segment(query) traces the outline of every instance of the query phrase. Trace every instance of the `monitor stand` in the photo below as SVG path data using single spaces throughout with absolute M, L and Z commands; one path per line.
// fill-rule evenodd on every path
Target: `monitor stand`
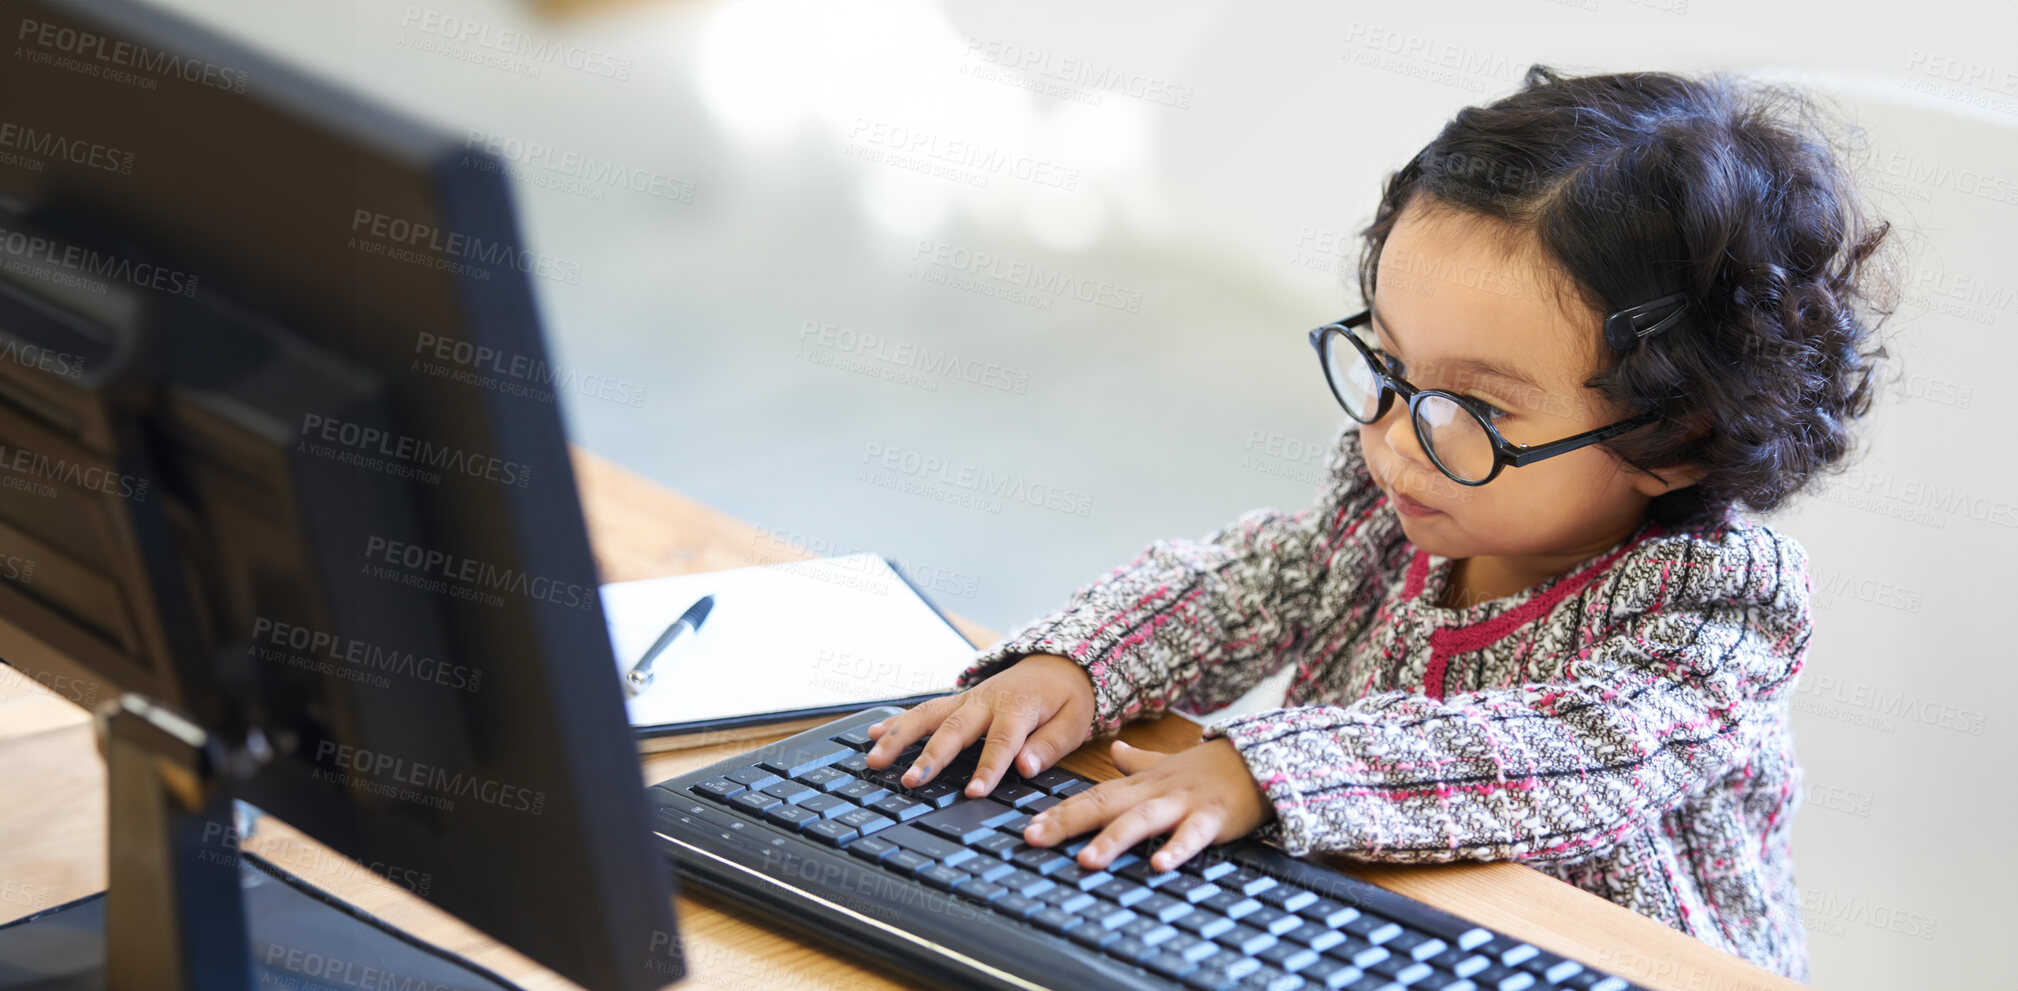
M 106 987 L 116 989 L 155 987 L 170 991 L 249 991 L 243 905 L 236 871 L 221 869 L 205 855 L 203 825 L 231 821 L 232 805 L 225 783 L 257 754 L 242 751 L 235 760 L 217 737 L 187 719 L 136 694 L 125 693 L 98 714 L 98 742 L 106 763 L 108 794 L 108 887 L 104 906 Z
M 11 991 L 221 991 L 341 989 L 368 987 L 424 988 L 428 991 L 519 991 L 516 986 L 454 954 L 431 946 L 320 890 L 254 854 L 205 843 L 204 829 L 232 821 L 232 803 L 223 784 L 243 772 L 258 745 L 233 755 L 192 722 L 129 693 L 99 713 L 99 741 L 108 767 L 108 889 L 0 926 L 0 989 Z

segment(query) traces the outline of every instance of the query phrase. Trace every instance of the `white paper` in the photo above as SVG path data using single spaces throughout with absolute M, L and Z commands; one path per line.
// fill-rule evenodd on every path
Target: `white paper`
M 626 700 L 632 725 L 649 726 L 842 704 L 864 704 L 953 689 L 956 676 L 970 664 L 978 652 L 910 588 L 879 553 L 866 553 L 604 585 L 600 591 L 620 678 L 676 618 L 705 593 L 716 599 L 698 634 L 685 634 L 653 663 L 654 682 L 642 695 Z

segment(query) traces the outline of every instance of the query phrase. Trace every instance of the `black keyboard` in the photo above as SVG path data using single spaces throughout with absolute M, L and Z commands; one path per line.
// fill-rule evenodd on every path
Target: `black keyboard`
M 1047 849 L 1023 844 L 1020 832 L 1033 814 L 1093 784 L 1055 767 L 1028 778 L 1011 771 L 988 798 L 969 799 L 963 790 L 979 756 L 978 743 L 923 787 L 905 788 L 897 781 L 921 747 L 915 746 L 879 772 L 866 766 L 867 725 L 901 710 L 883 707 L 863 711 L 651 787 L 658 834 L 685 879 L 756 911 L 935 983 L 958 987 L 1442 991 L 1561 989 L 1623 991 L 1636 985 L 1248 838 L 1209 848 L 1171 871 L 1157 872 L 1146 858 L 1165 838 L 1145 842 L 1096 872 L 1072 859 L 1092 834 Z

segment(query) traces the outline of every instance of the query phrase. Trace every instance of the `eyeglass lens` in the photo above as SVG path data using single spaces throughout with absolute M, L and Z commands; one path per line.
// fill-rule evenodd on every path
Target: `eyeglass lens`
M 1416 427 L 1431 456 L 1446 472 L 1463 481 L 1478 481 L 1488 477 L 1495 463 L 1495 451 L 1482 422 L 1469 410 L 1443 395 L 1424 395 L 1416 405 Z M 1344 338 L 1344 332 L 1326 335 L 1325 358 L 1328 374 L 1347 413 L 1360 422 L 1371 423 L 1377 418 L 1382 391 L 1382 377 L 1365 354 Z
M 1364 354 L 1345 338 L 1345 333 L 1334 333 L 1326 336 L 1325 357 L 1328 373 L 1341 401 L 1349 415 L 1361 422 L 1371 422 L 1376 418 L 1382 389 L 1380 379 Z
M 1493 445 L 1482 424 L 1474 414 L 1446 396 L 1426 393 L 1415 406 L 1416 426 L 1432 457 L 1446 470 L 1463 481 L 1479 481 L 1490 475 L 1495 459 Z

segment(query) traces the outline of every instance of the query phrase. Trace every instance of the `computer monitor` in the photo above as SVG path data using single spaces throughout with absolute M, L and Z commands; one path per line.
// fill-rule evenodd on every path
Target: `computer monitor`
M 571 979 L 596 990 L 659 987 L 681 976 L 668 865 L 649 846 L 644 791 L 618 685 L 530 277 L 574 278 L 570 264 L 521 241 L 503 168 L 481 152 L 163 10 L 126 0 L 8 0 L 0 16 L 10 54 L 0 61 L 0 551 L 25 567 L 0 567 L 0 657 L 33 679 L 124 703 L 100 714 L 112 798 L 108 965 L 113 984 L 230 986 L 243 971 L 235 890 L 189 864 L 236 798 L 253 804 L 361 862 L 403 864 L 432 874 L 429 900 Z M 171 973 L 135 976 L 139 960 Z

